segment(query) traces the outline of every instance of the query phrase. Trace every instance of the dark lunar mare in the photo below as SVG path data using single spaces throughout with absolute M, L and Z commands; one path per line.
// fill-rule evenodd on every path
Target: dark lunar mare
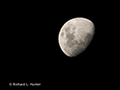
M 64 35 L 64 32 L 61 32 L 61 37 L 65 36 Z
M 72 54 L 73 52 L 75 56 L 76 55 L 78 54 L 85 49 L 84 47 L 88 46 L 90 43 L 92 39 L 92 35 L 90 33 L 86 34 L 85 38 L 86 39 L 82 41 L 81 39 L 78 43 L 78 41 L 73 38 L 75 38 L 74 33 L 70 33 L 68 32 L 66 36 L 67 40 L 67 44 L 69 48 L 76 48 L 72 53 L 71 51 L 71 55 L 74 55 Z M 76 45 L 76 47 L 72 47 L 75 45 Z
M 93 36 L 89 33 L 85 36 L 85 40 L 84 44 L 85 46 L 90 44 L 91 41 Z
M 66 27 L 65 30 L 65 32 L 69 32 L 70 31 L 70 27 Z
M 69 47 L 70 48 L 74 45 L 73 41 L 75 36 L 73 35 L 75 34 L 71 33 L 68 32 L 66 36 L 67 40 L 67 44 Z
M 71 27 L 66 27 L 65 29 L 67 42 L 68 47 L 70 48 L 75 44 L 74 41 L 75 36 L 74 35 L 74 30 L 71 34 L 70 31 L 70 29 L 75 30 L 76 29 L 72 24 Z

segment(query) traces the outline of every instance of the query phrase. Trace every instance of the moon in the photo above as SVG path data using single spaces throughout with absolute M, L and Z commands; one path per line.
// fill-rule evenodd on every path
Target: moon
M 93 22 L 88 19 L 80 17 L 76 17 L 78 18 L 74 18 L 67 21 L 62 27 L 59 32 L 58 38 L 58 42 L 60 47 L 63 52 L 63 53 L 69 57 L 75 57 L 82 53 L 82 52 L 86 50 L 86 49 L 89 45 L 93 38 L 95 31 L 95 27 L 93 23 Z

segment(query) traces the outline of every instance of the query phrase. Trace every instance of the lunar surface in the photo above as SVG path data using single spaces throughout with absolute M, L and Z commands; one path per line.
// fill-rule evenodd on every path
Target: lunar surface
M 84 51 L 89 45 L 93 38 L 95 32 L 95 28 L 93 22 L 85 18 L 74 18 L 69 20 L 62 26 L 62 27 L 59 33 L 58 38 L 59 45 L 61 49 L 64 53 L 65 54 L 70 57 L 74 57 L 78 55 Z

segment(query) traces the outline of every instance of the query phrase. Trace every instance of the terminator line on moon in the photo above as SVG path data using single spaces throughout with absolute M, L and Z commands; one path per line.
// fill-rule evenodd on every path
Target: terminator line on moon
M 78 55 L 84 51 L 89 45 L 93 38 L 95 32 L 95 28 L 93 22 L 85 18 L 77 17 L 79 18 L 74 18 L 67 21 L 62 27 L 59 33 L 58 38 L 59 45 L 61 49 L 64 53 L 66 55 L 70 57 L 74 57 Z

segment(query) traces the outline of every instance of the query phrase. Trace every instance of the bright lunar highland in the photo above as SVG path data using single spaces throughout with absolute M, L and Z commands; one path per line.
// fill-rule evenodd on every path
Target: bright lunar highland
M 77 17 L 79 18 L 74 18 L 67 21 L 62 27 L 59 33 L 58 38 L 59 45 L 61 49 L 64 53 L 65 54 L 70 57 L 74 57 L 78 55 L 84 51 L 89 45 L 93 38 L 95 32 L 95 28 L 93 22 L 85 18 Z

